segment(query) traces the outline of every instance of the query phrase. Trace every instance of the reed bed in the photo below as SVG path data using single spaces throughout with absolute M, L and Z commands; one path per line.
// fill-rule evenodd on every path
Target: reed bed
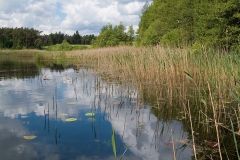
M 192 50 L 176 48 L 174 49 L 160 46 L 139 48 L 127 46 L 120 47 L 106 48 L 76 51 L 65 52 L 64 56 L 69 59 L 73 59 L 73 63 L 78 66 L 89 66 L 97 71 L 97 73 L 106 78 L 116 80 L 121 83 L 132 85 L 138 88 L 139 92 L 141 93 L 142 99 L 152 106 L 153 113 L 155 113 L 160 120 L 167 121 L 173 118 L 181 120 L 186 128 L 192 135 L 192 139 L 195 138 L 196 154 L 197 159 L 223 159 L 227 157 L 237 158 L 240 130 L 240 104 L 239 100 L 240 94 L 240 71 L 239 67 L 240 61 L 240 54 L 227 54 L 222 51 L 216 51 L 209 49 L 202 48 L 202 50 L 197 52 L 190 52 Z M 205 142 L 204 140 L 210 140 L 216 142 L 218 146 L 207 150 L 203 149 Z M 58 56 L 53 54 L 48 56 L 56 58 Z M 227 137 L 231 136 L 230 141 Z M 189 127 L 190 121 L 192 125 Z

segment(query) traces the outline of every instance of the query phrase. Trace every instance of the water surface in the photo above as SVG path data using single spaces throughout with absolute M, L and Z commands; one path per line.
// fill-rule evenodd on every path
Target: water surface
M 139 98 L 140 93 L 135 89 L 133 85 L 124 85 L 116 82 L 104 80 L 88 68 L 80 68 L 76 69 L 70 68 L 65 69 L 43 68 L 39 68 L 33 63 L 6 61 L 1 61 L 0 76 L 0 149 L 1 159 L 47 159 L 56 160 L 69 159 L 73 160 L 100 159 L 108 160 L 113 159 L 120 159 L 143 160 L 148 159 L 155 160 L 159 159 L 164 160 L 169 160 L 173 159 L 173 147 L 170 142 L 174 139 L 177 160 L 190 160 L 193 153 L 192 148 L 177 140 L 189 139 L 189 133 L 183 130 L 183 125 L 180 121 L 173 119 L 167 122 L 159 121 L 157 117 L 153 114 L 151 106 Z M 112 142 L 112 138 L 113 128 L 115 133 L 116 151 L 117 158 L 115 158 Z M 37 137 L 31 140 L 27 140 L 22 137 L 27 135 L 33 135 Z M 72 122 L 66 122 L 66 118 L 77 118 L 77 120 Z M 87 113 L 94 113 L 93 117 L 84 115 Z

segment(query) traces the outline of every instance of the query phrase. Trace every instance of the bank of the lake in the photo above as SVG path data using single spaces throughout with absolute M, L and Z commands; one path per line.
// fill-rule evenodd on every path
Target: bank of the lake
M 204 158 L 202 159 L 236 159 L 240 157 L 238 151 L 240 139 L 239 135 L 240 127 L 239 119 L 240 112 L 239 108 L 240 102 L 240 71 L 239 67 L 240 61 L 240 55 L 236 53 L 232 54 L 228 54 L 223 51 L 216 51 L 209 49 L 203 48 L 196 51 L 186 49 L 161 47 L 162 46 L 150 47 L 138 47 L 123 46 L 119 47 L 60 52 L 38 52 L 36 55 L 36 61 L 47 64 L 53 64 L 61 63 L 67 60 L 78 68 L 85 66 L 91 67 L 104 79 L 120 82 L 122 84 L 129 84 L 134 85 L 140 93 L 139 96 L 146 102 L 152 106 L 152 112 L 162 121 L 168 121 L 172 119 L 180 120 L 184 124 L 184 128 L 191 136 L 191 142 L 185 145 L 190 145 L 195 149 L 193 154 L 196 159 Z

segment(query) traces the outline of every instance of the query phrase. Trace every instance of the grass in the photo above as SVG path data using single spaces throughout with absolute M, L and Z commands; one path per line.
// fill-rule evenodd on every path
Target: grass
M 136 86 L 142 95 L 143 99 L 153 106 L 154 113 L 164 121 L 170 120 L 173 117 L 184 120 L 186 119 L 185 124 L 187 130 L 194 131 L 192 137 L 196 136 L 195 141 L 197 148 L 200 148 L 203 144 L 204 139 L 215 141 L 219 143 L 217 154 L 208 153 L 216 159 L 223 159 L 227 155 L 220 146 L 221 143 L 228 147 L 227 152 L 232 153 L 236 153 L 234 146 L 240 142 L 239 136 L 236 139 L 226 140 L 226 135 L 230 135 L 226 130 L 231 130 L 231 126 L 229 122 L 231 117 L 233 119 L 235 130 L 239 130 L 239 119 L 238 115 L 240 115 L 239 105 L 237 102 L 240 96 L 240 72 L 239 68 L 240 60 L 240 54 L 234 54 L 230 55 L 220 51 L 216 51 L 209 49 L 202 48 L 201 52 L 193 52 L 187 49 L 179 49 L 165 48 L 160 46 L 140 48 L 122 46 L 121 47 L 94 49 L 83 51 L 76 51 L 66 52 L 66 57 L 74 59 L 76 65 L 88 65 L 97 70 L 99 74 L 106 77 L 106 79 L 114 79 L 124 84 L 128 84 Z M 190 114 L 193 122 L 192 127 L 189 128 L 189 120 Z M 191 108 L 191 112 L 188 114 L 188 104 Z M 198 153 L 195 157 L 200 157 L 202 153 Z M 165 109 L 167 106 L 169 109 L 167 113 Z M 195 135 L 199 132 L 199 136 Z
M 40 61 L 51 60 L 71 60 L 77 67 L 89 66 L 97 71 L 97 73 L 107 80 L 113 80 L 125 84 L 135 86 L 141 94 L 141 98 L 152 106 L 152 111 L 160 120 L 165 121 L 173 119 L 181 120 L 184 126 L 184 130 L 188 130 L 192 139 L 194 139 L 194 144 L 197 150 L 204 150 L 204 140 L 217 141 L 219 145 L 217 150 L 212 148 L 203 152 L 196 152 L 196 158 L 209 158 L 209 156 L 214 159 L 223 159 L 227 156 L 235 158 L 240 140 L 239 136 L 233 131 L 240 130 L 239 120 L 240 110 L 239 98 L 240 96 L 240 71 L 239 67 L 240 61 L 240 54 L 228 54 L 223 51 L 219 51 L 203 48 L 199 51 L 193 52 L 189 49 L 170 48 L 158 46 L 152 47 L 140 47 L 122 46 L 120 47 L 111 47 L 107 48 L 60 52 L 39 53 Z M 225 146 L 223 151 L 221 144 Z
M 15 57 L 18 58 L 34 58 L 37 53 L 41 53 L 45 52 L 45 51 L 33 49 L 28 49 L 24 50 L 0 50 L 0 54 L 1 58 Z

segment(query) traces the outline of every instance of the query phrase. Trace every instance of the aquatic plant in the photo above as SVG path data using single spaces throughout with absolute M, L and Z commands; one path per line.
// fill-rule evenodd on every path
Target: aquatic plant
M 190 49 L 172 48 L 158 46 L 152 47 L 138 47 L 140 48 L 122 46 L 118 47 L 95 49 L 80 51 L 72 51 L 64 53 L 68 59 L 74 59 L 74 64 L 80 68 L 82 66 L 89 66 L 97 71 L 97 74 L 110 81 L 117 81 L 122 84 L 134 85 L 139 91 L 142 101 L 146 102 L 152 106 L 152 111 L 161 121 L 167 121 L 174 117 L 183 122 L 185 129 L 192 133 L 191 138 L 195 140 L 196 150 L 196 157 L 206 157 L 209 155 L 217 159 L 222 159 L 231 153 L 236 153 L 235 144 L 239 144 L 240 140 L 238 135 L 235 132 L 236 139 L 226 140 L 225 135 L 232 134 L 232 128 L 229 122 L 231 117 L 233 124 L 234 130 L 240 130 L 239 121 L 239 116 L 240 112 L 239 108 L 240 78 L 239 70 L 240 58 L 239 54 L 228 54 L 223 51 L 218 51 L 205 48 L 200 48 L 199 52 L 192 52 Z M 218 151 L 213 153 L 208 151 L 204 153 L 198 151 L 201 146 L 205 144 L 204 140 L 214 141 L 225 146 L 226 150 L 220 145 L 217 146 Z M 52 57 L 57 57 L 53 53 Z M 140 106 L 140 100 L 137 105 Z M 192 125 L 188 125 L 191 121 Z M 168 110 L 165 109 L 167 106 Z
M 77 118 L 68 118 L 64 120 L 67 122 L 72 122 L 77 120 Z

